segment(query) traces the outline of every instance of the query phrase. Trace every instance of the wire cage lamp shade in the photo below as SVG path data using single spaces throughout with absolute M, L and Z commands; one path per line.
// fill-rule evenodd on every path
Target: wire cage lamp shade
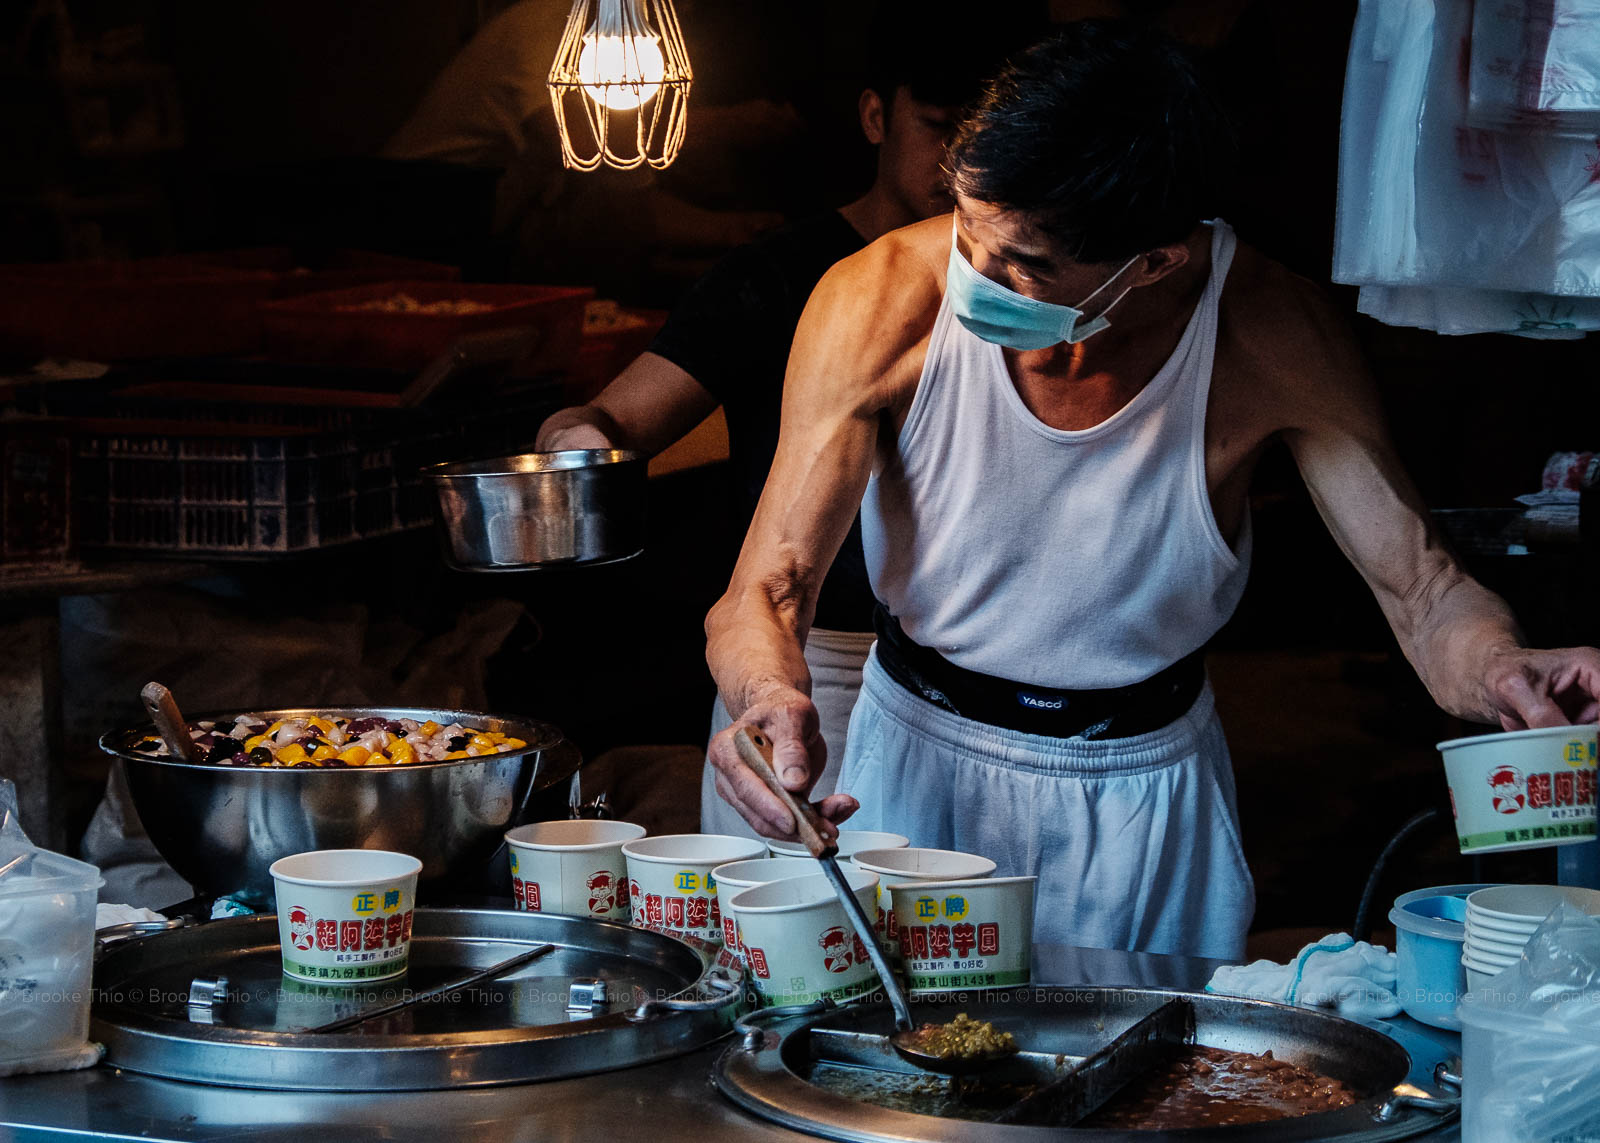
M 672 0 L 575 0 L 549 76 L 549 89 L 562 146 L 564 166 L 590 172 L 603 164 L 624 170 L 644 165 L 663 169 L 675 159 L 685 136 L 687 102 L 693 76 Z

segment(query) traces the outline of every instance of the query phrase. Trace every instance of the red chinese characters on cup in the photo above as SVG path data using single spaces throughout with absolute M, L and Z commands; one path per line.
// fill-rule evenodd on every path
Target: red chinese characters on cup
M 1531 773 L 1524 778 L 1514 767 L 1504 766 L 1494 769 L 1489 778 L 1495 810 L 1505 814 L 1515 814 L 1523 808 L 1543 810 L 1594 805 L 1596 800 L 1596 771 L 1589 769 Z
M 379 951 L 403 945 L 410 939 L 413 915 L 411 910 L 385 917 L 376 916 L 360 920 L 340 920 L 312 917 L 304 906 L 292 906 L 290 912 L 292 945 L 304 951 L 346 952 Z
M 645 928 L 675 930 L 720 930 L 726 938 L 731 919 L 725 924 L 716 903 L 716 898 L 703 896 L 687 897 L 647 893 L 642 896 L 642 909 L 635 910 L 634 923 Z
M 518 908 L 528 911 L 541 911 L 541 899 L 539 883 L 512 878 L 512 891 L 514 900 Z
M 999 926 L 995 923 L 962 923 L 954 925 L 905 925 L 900 928 L 901 951 L 908 959 L 923 960 L 938 960 L 967 957 L 975 948 L 979 956 L 999 956 L 1001 949 Z

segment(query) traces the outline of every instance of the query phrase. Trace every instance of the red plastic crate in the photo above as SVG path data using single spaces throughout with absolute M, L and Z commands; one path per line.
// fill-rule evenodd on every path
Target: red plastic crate
M 107 361 L 162 356 L 215 355 L 252 352 L 259 343 L 261 303 L 271 297 L 278 276 L 263 270 L 231 270 L 176 264 L 164 258 L 123 262 L 94 261 L 0 265 L 0 354 L 52 354 Z
M 276 276 L 271 297 L 279 299 L 317 292 L 348 289 L 379 282 L 404 281 L 457 281 L 460 276 L 460 267 L 363 250 L 336 249 L 323 254 L 302 257 L 286 245 L 173 255 L 151 261 L 172 267 L 176 271 L 192 270 L 204 273 L 266 272 Z
M 565 370 L 575 362 L 582 339 L 584 305 L 594 294 L 589 288 L 509 284 L 476 284 L 395 281 L 265 303 L 261 308 L 266 353 L 281 360 L 417 371 L 444 353 L 464 334 L 528 326 L 540 332 L 531 360 L 542 370 Z M 467 300 L 492 306 L 488 311 L 465 314 L 399 313 L 357 310 L 350 307 L 403 294 L 425 304 L 445 300 Z

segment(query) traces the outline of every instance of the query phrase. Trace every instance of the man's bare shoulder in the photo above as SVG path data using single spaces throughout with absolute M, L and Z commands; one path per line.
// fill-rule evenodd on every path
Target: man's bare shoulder
M 1231 386 L 1248 390 L 1261 410 L 1280 422 L 1275 428 L 1291 428 L 1308 417 L 1347 405 L 1352 394 L 1363 391 L 1368 383 L 1366 368 L 1348 321 L 1323 288 L 1250 247 L 1239 244 L 1227 278 L 1218 318 L 1217 376 Z
M 939 218 L 891 231 L 835 265 L 824 275 L 813 297 L 824 296 L 832 304 L 853 313 L 865 326 L 936 312 L 942 297 L 949 242 L 949 219 Z
M 915 383 L 921 369 L 921 360 L 942 299 L 950 229 L 947 216 L 893 231 L 828 269 L 809 300 L 797 334 L 790 368 L 825 369 L 838 378 L 879 390 L 887 404 L 895 404 L 898 392 Z

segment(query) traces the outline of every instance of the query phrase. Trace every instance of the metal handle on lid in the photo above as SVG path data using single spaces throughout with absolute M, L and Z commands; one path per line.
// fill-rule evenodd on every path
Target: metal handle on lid
M 627 1019 L 633 1022 L 644 1022 L 660 1018 L 674 1013 L 715 1011 L 737 1001 L 742 995 L 742 979 L 715 972 L 704 977 L 703 987 L 717 994 L 707 998 L 694 1000 L 670 999 L 645 1002 L 628 1014 Z
M 759 1051 L 765 1042 L 765 1034 L 763 1027 L 766 1023 L 804 1015 L 820 1015 L 834 1010 L 837 1006 L 831 998 L 823 997 L 818 1000 L 801 1004 L 785 1005 L 762 1009 L 748 1013 L 734 1022 L 733 1030 L 741 1038 L 744 1049 L 748 1051 Z

